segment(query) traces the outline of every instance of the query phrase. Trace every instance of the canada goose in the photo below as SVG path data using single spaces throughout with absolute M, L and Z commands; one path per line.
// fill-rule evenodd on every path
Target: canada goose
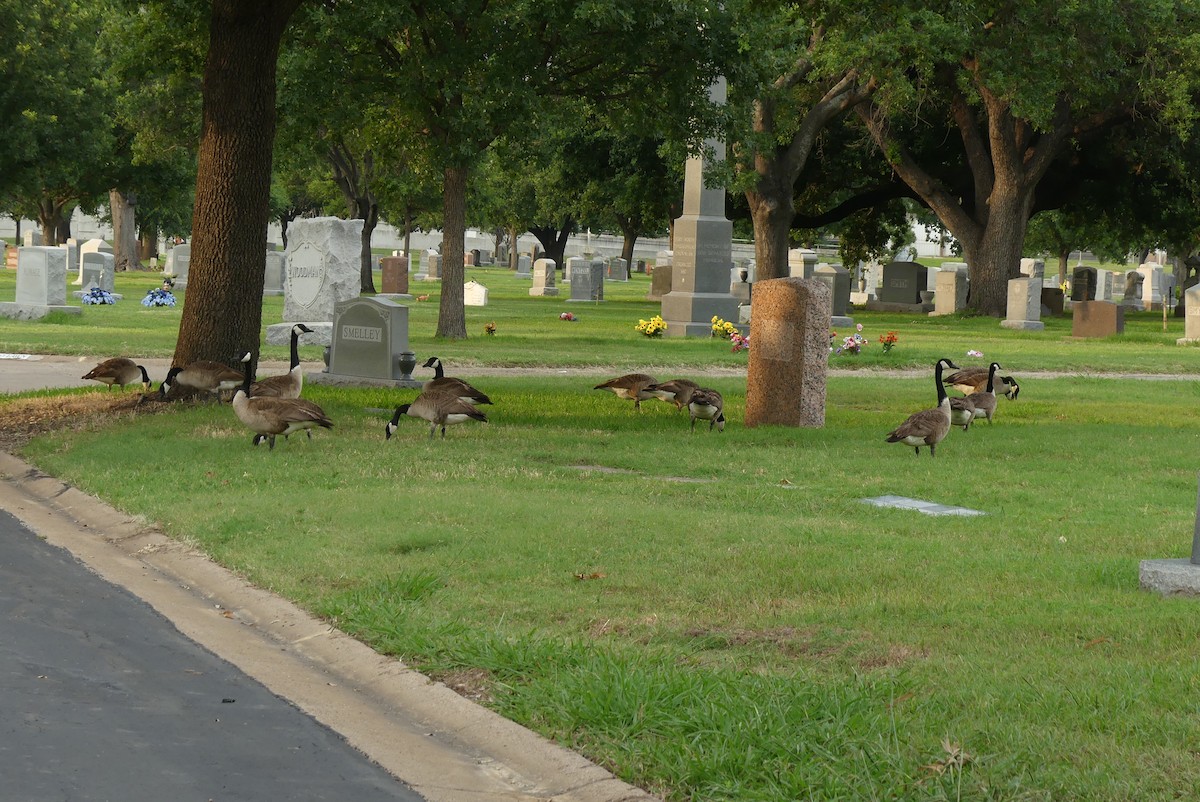
M 698 383 L 685 379 L 676 379 L 665 382 L 653 384 L 646 388 L 646 392 L 666 403 L 674 404 L 677 412 L 688 404 L 693 392 L 699 388 Z
M 211 393 L 219 398 L 222 391 L 237 389 L 243 377 L 240 372 L 221 363 L 209 360 L 197 360 L 182 368 L 176 366 L 171 368 L 160 386 L 160 396 L 165 400 L 170 389 L 174 384 Z
M 690 395 L 688 406 L 691 417 L 691 430 L 694 434 L 696 419 L 706 420 L 710 421 L 710 432 L 715 427 L 722 433 L 725 425 L 725 418 L 723 414 L 723 398 L 718 391 L 707 388 L 696 388 Z
M 406 415 L 423 419 L 431 423 L 429 439 L 433 439 L 436 430 L 440 425 L 442 438 L 445 439 L 446 426 L 459 424 L 471 420 L 477 420 L 484 423 L 488 422 L 487 416 L 473 405 L 461 399 L 451 391 L 435 391 L 424 391 L 411 403 L 402 405 L 397 407 L 390 421 L 385 427 L 385 439 L 390 439 L 397 429 L 401 416 Z
M 593 389 L 612 391 L 617 397 L 634 401 L 635 410 L 640 411 L 640 401 L 657 397 L 648 390 L 655 383 L 655 379 L 647 374 L 633 373 L 614 378 L 597 385 Z
M 888 434 L 886 441 L 890 443 L 899 442 L 913 446 L 918 456 L 921 445 L 928 445 L 931 457 L 935 456 L 936 446 L 948 434 L 951 423 L 951 407 L 942 379 L 943 366 L 958 369 L 951 360 L 943 358 L 938 360 L 935 367 L 935 386 L 937 391 L 938 403 L 936 407 L 920 411 L 911 415 L 898 427 Z
M 946 386 L 955 388 L 967 395 L 985 390 L 989 374 L 989 368 L 979 367 L 974 367 L 959 370 L 945 377 L 944 382 Z M 1016 400 L 1021 388 L 1012 376 L 996 377 L 994 388 L 995 393 L 1006 396 L 1010 400 Z
M 276 397 L 290 399 L 299 398 L 303 387 L 303 371 L 301 367 L 298 352 L 298 346 L 299 336 L 304 333 L 312 333 L 312 329 L 302 323 L 296 323 L 291 329 L 290 352 L 290 369 L 288 373 L 268 377 L 253 383 L 250 388 L 249 397 Z
M 422 366 L 435 369 L 435 376 L 423 384 L 423 391 L 435 392 L 442 390 L 452 392 L 455 396 L 472 405 L 493 404 L 488 396 L 462 379 L 445 376 L 441 361 L 437 356 L 429 358 Z
M 968 430 L 976 412 L 976 407 L 969 397 L 954 397 L 949 399 L 951 410 L 951 424 L 955 426 L 961 426 L 964 432 Z
M 287 436 L 296 431 L 309 430 L 316 427 L 333 428 L 333 423 L 319 406 L 310 401 L 298 398 L 290 399 L 271 397 L 254 397 L 249 395 L 251 384 L 251 354 L 247 353 L 243 358 L 244 374 L 243 383 L 234 394 L 232 405 L 235 413 L 242 422 L 255 433 L 251 444 L 256 445 L 267 439 L 269 450 L 273 449 L 277 434 Z
M 988 378 L 985 391 L 970 394 L 966 398 L 975 406 L 974 418 L 984 415 L 990 424 L 997 405 L 997 397 L 995 393 L 994 379 L 995 373 L 1001 367 L 998 363 L 992 362 L 989 367 Z
M 108 385 L 110 392 L 113 386 L 119 386 L 123 392 L 125 386 L 140 381 L 143 387 L 143 392 L 149 392 L 151 383 L 145 367 L 135 364 L 131 359 L 120 357 L 107 359 L 101 362 L 81 378 L 85 380 L 94 380 Z

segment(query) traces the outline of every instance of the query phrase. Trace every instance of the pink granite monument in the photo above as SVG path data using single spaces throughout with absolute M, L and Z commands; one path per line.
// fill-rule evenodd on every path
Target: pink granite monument
M 752 300 L 745 420 L 745 426 L 778 425 L 818 428 L 824 426 L 830 319 L 833 294 L 828 283 L 817 279 L 782 278 L 756 282 Z

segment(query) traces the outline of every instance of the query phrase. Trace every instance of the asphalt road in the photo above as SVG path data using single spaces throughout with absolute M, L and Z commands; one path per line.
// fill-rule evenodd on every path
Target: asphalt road
M 161 801 L 334 800 L 413 802 L 423 799 L 333 733 L 229 664 L 181 635 L 168 621 L 130 593 L 97 577 L 66 552 L 44 542 L 6 512 L 0 512 L 0 747 L 0 797 L 7 800 Z

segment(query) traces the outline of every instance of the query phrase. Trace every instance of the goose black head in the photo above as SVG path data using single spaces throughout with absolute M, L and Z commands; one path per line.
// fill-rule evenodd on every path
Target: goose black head
M 293 326 L 292 331 L 297 334 L 309 333 L 313 333 L 314 330 L 302 323 L 298 323 Z
M 1010 400 L 1016 400 L 1021 389 L 1012 376 L 1003 376 L 1002 379 L 1009 388 L 1005 395 Z
M 717 431 L 722 432 L 724 431 L 726 420 L 724 414 L 720 413 L 715 420 L 715 424 Z
M 182 367 L 176 366 L 171 368 L 161 384 L 159 392 L 161 399 L 165 400 L 171 386 L 173 386 L 175 377 L 182 371 Z
M 438 357 L 434 356 L 429 358 L 425 363 L 423 363 L 422 367 L 429 368 L 435 367 L 440 361 Z
M 143 392 L 150 392 L 151 386 L 151 381 L 144 366 L 139 365 L 137 366 L 141 373 L 142 379 Z
M 405 404 L 396 408 L 390 421 L 385 427 L 385 440 L 389 440 L 398 428 L 398 424 L 401 417 L 408 412 L 412 404 Z

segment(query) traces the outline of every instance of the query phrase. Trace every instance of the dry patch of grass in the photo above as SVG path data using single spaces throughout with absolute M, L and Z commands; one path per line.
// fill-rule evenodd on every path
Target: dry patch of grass
M 36 436 L 58 430 L 82 430 L 105 424 L 123 416 L 158 412 L 166 406 L 138 393 L 94 393 L 22 398 L 0 405 L 0 450 L 11 452 L 18 450 Z

